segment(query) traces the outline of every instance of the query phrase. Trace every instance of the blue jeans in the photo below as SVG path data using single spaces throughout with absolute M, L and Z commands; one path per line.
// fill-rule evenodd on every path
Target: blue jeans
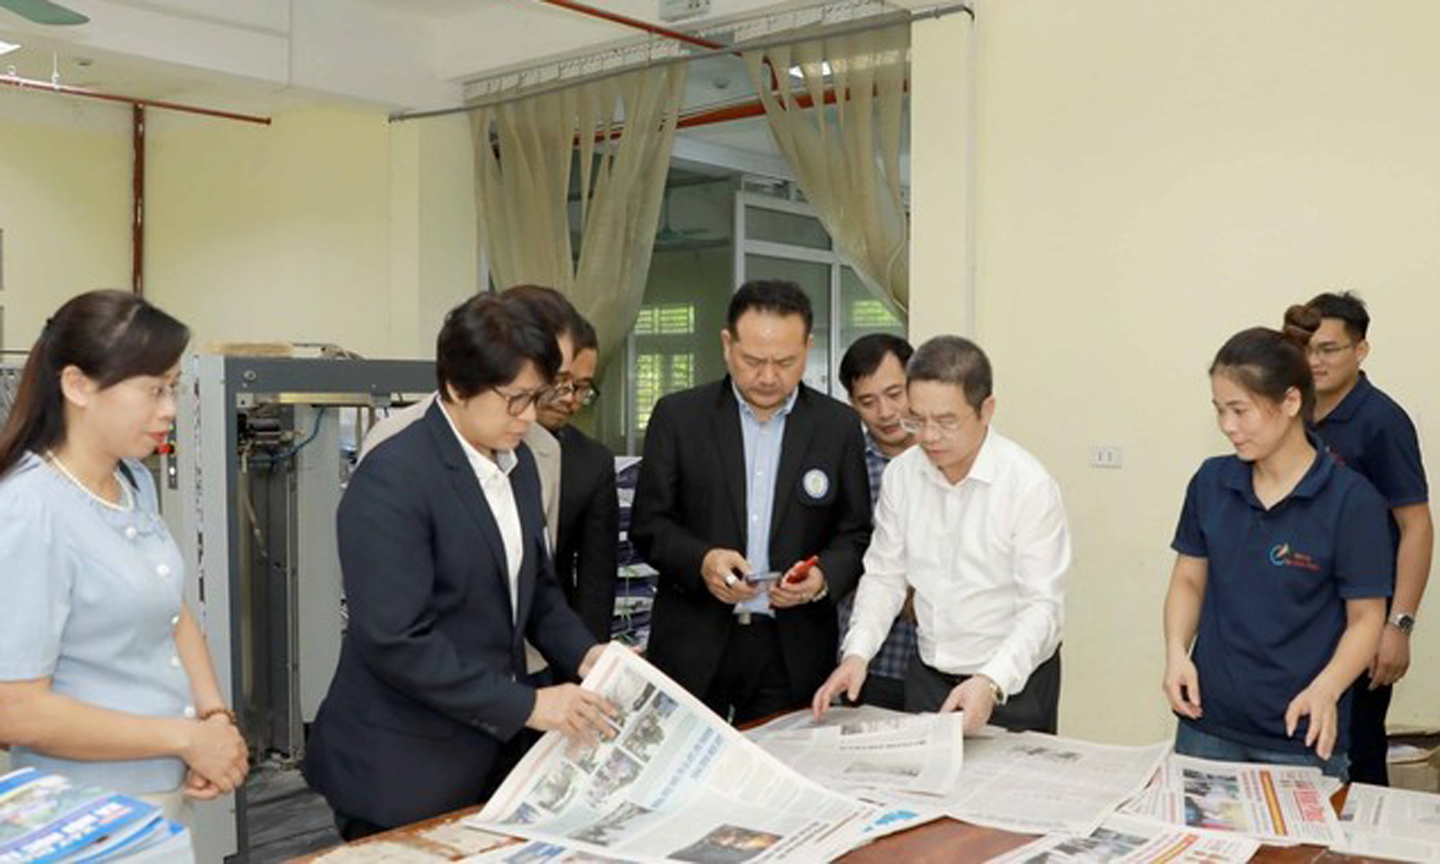
M 1347 751 L 1336 749 L 1328 760 L 1322 760 L 1314 751 L 1296 752 L 1264 749 L 1237 743 L 1197 730 L 1182 721 L 1177 727 L 1174 749 L 1177 754 L 1219 761 L 1265 763 L 1272 764 L 1310 766 L 1320 768 L 1324 774 L 1338 779 L 1343 783 L 1348 782 L 1350 761 Z

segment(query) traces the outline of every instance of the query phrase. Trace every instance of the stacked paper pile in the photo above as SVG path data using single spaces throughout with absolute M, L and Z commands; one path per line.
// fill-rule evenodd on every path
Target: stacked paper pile
M 133 798 L 73 783 L 64 777 L 25 768 L 0 777 L 0 864 L 24 862 L 186 862 L 195 860 L 189 834 L 182 825 L 165 820 L 157 806 Z

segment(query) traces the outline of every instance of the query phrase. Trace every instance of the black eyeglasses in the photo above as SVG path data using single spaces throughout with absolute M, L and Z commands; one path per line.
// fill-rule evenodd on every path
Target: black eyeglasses
M 514 394 L 508 393 L 498 388 L 493 388 L 495 393 L 505 400 L 507 413 L 511 416 L 520 416 L 533 405 L 542 404 L 552 398 L 553 388 L 545 387 Z
M 588 407 L 594 404 L 598 399 L 600 394 L 598 388 L 593 381 L 582 381 L 574 384 L 573 389 L 574 396 L 577 402 L 580 407 Z

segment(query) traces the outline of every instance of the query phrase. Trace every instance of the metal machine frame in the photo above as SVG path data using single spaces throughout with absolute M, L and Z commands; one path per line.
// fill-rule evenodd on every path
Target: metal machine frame
M 185 382 L 178 406 L 175 455 L 161 460 L 163 512 L 187 560 L 186 598 L 207 637 L 222 689 L 254 727 L 247 735 L 253 745 L 281 750 L 293 761 L 303 753 L 303 722 L 312 718 L 333 673 L 343 628 L 339 566 L 333 520 L 343 483 L 339 424 L 329 406 L 388 408 L 398 395 L 419 396 L 435 389 L 434 364 L 428 361 L 257 358 L 198 355 L 185 359 Z M 271 458 L 258 508 L 252 487 L 260 475 L 243 462 L 241 416 L 263 406 L 282 411 L 289 434 L 308 429 L 308 438 L 282 455 L 289 464 L 277 471 Z M 221 860 L 232 855 L 249 856 L 248 819 L 244 795 L 229 796 L 229 806 L 197 809 L 195 847 L 200 860 Z M 265 570 L 257 575 L 252 565 L 257 555 Z

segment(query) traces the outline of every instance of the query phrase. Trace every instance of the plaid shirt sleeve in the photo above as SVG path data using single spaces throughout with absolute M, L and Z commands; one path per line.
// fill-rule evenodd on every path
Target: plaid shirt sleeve
M 868 667 L 868 674 L 903 680 L 911 657 L 919 650 L 914 623 L 903 617 L 897 617 L 886 639 Z M 865 455 L 870 488 L 872 511 L 878 499 L 883 473 L 890 460 L 877 449 L 867 433 Z M 837 607 L 840 627 L 840 644 L 843 644 L 853 606 L 854 593 L 841 600 Z

